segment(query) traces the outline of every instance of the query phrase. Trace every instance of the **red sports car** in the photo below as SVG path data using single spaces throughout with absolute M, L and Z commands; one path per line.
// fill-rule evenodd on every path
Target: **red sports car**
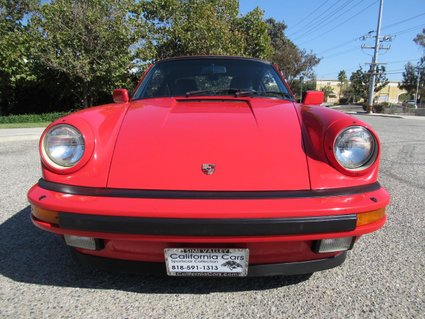
M 130 99 L 126 89 L 114 90 L 114 104 L 91 108 L 63 117 L 47 127 L 40 140 L 40 149 L 43 177 L 29 190 L 28 197 L 32 207 L 31 219 L 38 228 L 61 235 L 80 261 L 129 271 L 160 272 L 173 276 L 250 276 L 303 274 L 331 268 L 342 264 L 348 252 L 362 235 L 378 230 L 386 220 L 385 209 L 389 202 L 389 193 L 377 182 L 380 150 L 377 134 L 366 124 L 355 118 L 321 106 L 323 92 L 306 92 L 301 103 L 296 103 L 293 94 L 276 66 L 261 60 L 237 57 L 206 56 L 173 58 L 157 62 L 146 71 Z

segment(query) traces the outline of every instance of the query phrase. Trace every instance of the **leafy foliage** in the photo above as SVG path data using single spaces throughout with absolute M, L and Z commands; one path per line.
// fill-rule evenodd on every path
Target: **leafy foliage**
M 300 49 L 291 41 L 286 37 L 284 33 L 286 26 L 283 22 L 278 22 L 274 19 L 271 18 L 266 21 L 269 26 L 269 34 L 273 48 L 273 52 L 271 60 L 278 65 L 286 79 L 292 84 L 295 78 L 301 75 L 308 78 L 312 78 L 314 76 L 313 71 L 313 67 L 317 65 L 321 60 L 314 54 Z
M 306 81 L 302 81 L 299 79 L 295 79 L 291 81 L 291 89 L 295 96 L 297 100 L 301 100 L 303 93 L 304 93 L 309 90 L 316 90 L 317 85 L 316 84 L 316 80 L 313 76 L 310 80 Z
M 405 65 L 405 70 L 402 75 L 403 79 L 399 86 L 401 89 L 405 89 L 411 97 L 415 95 L 417 84 L 418 78 L 417 73 L 417 69 L 414 65 L 409 62 Z M 420 72 L 420 79 L 419 88 L 423 88 L 425 83 L 425 70 L 422 68 Z M 423 57 L 421 61 L 425 60 Z
M 347 76 L 345 70 L 341 70 L 338 74 L 338 79 L 339 83 L 338 86 L 340 87 L 338 97 L 340 100 L 342 92 L 344 91 L 347 85 Z
M 40 9 L 36 11 L 31 19 L 31 33 L 36 40 L 36 51 L 34 56 L 41 65 L 63 76 L 72 84 L 69 88 L 70 92 L 77 96 L 83 106 L 89 106 L 103 95 L 109 95 L 114 87 L 129 85 L 129 72 L 138 65 L 133 64 L 140 51 L 149 50 L 142 45 L 132 48 L 131 46 L 146 35 L 146 30 L 142 22 L 131 14 L 133 7 L 133 1 L 95 0 L 91 1 L 75 0 L 57 0 L 43 5 Z
M 14 107 L 16 96 L 15 91 L 20 82 L 28 80 L 33 80 L 35 77 L 32 71 L 29 61 L 32 48 L 32 40 L 27 31 L 27 27 L 22 23 L 23 17 L 27 14 L 37 5 L 37 1 L 25 0 L 15 1 L 1 0 L 0 3 L 0 114 L 9 112 Z
M 160 59 L 174 56 L 191 55 L 240 55 L 261 58 L 266 58 L 270 55 L 271 49 L 270 40 L 267 34 L 267 26 L 263 18 L 263 11 L 257 8 L 243 16 L 238 17 L 238 0 L 200 0 L 194 1 L 172 0 L 150 0 L 140 2 L 142 16 L 149 24 L 151 35 L 156 48 L 156 58 Z
M 55 120 L 68 114 L 67 112 L 54 112 L 54 113 L 32 114 L 13 115 L 5 116 L 0 116 L 0 124 L 13 123 L 34 123 L 47 122 L 51 122 Z
M 417 34 L 418 35 L 414 38 L 414 42 L 419 45 L 423 47 L 425 50 L 425 28 L 424 28 L 421 33 Z
M 324 86 L 326 87 L 322 87 L 319 89 L 323 92 L 324 92 L 325 99 L 326 101 L 328 97 L 332 94 L 334 94 L 333 88 L 330 86 Z
M 244 15 L 239 14 L 239 0 L 53 0 L 49 1 L 31 0 L 0 0 L 0 114 L 44 113 L 54 111 L 67 111 L 74 108 L 85 107 L 111 101 L 111 91 L 118 87 L 132 88 L 145 67 L 155 60 L 173 56 L 190 55 L 238 55 L 274 60 L 297 92 L 297 77 L 301 75 L 312 80 L 313 75 L 312 68 L 321 61 L 312 53 L 301 50 L 285 36 L 285 24 L 271 19 L 265 20 L 263 11 L 258 7 Z
M 350 91 L 352 95 L 356 96 L 356 99 L 361 98 L 367 101 L 369 88 L 370 78 L 370 71 L 364 71 L 360 65 L 359 69 L 352 73 L 350 80 L 351 82 L 350 87 Z M 386 86 L 389 82 L 385 74 L 385 66 L 377 66 L 375 72 L 377 73 L 375 81 L 374 93 L 379 91 Z

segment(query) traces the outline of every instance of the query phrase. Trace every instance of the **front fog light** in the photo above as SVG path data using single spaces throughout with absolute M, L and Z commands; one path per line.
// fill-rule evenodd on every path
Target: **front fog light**
M 78 236 L 72 235 L 64 235 L 64 238 L 67 245 L 73 247 L 91 250 L 98 250 L 102 248 L 103 248 L 103 243 L 101 240 L 89 237 Z
M 313 251 L 317 253 L 324 253 L 337 252 L 350 250 L 354 244 L 355 238 L 356 237 L 342 237 L 344 238 L 339 238 L 325 239 L 318 241 L 316 241 L 313 245 Z

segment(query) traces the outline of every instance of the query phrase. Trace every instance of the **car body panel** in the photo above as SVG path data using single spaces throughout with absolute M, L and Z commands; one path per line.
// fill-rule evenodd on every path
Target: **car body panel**
M 85 138 L 87 138 L 88 133 L 82 130 L 78 122 L 83 121 L 91 126 L 91 133 L 94 137 L 94 151 L 89 161 L 79 170 L 70 174 L 59 174 L 50 170 L 46 165 L 42 164 L 42 175 L 45 179 L 61 183 L 72 185 L 79 185 L 95 187 L 106 187 L 111 160 L 115 145 L 117 136 L 128 107 L 128 103 L 111 104 L 100 107 L 95 107 L 77 112 L 64 117 L 50 124 L 46 129 L 42 135 L 41 140 L 49 129 L 58 124 L 69 124 L 78 127 Z
M 269 190 L 310 189 L 305 153 L 302 148 L 302 139 L 296 113 L 292 103 L 280 100 L 266 99 L 206 98 L 199 97 L 188 99 L 150 99 L 133 102 L 125 118 L 117 141 L 109 175 L 108 188 L 198 190 Z M 207 176 L 201 170 L 202 164 L 213 163 L 216 167 L 214 174 Z
M 357 125 L 365 127 L 374 134 L 379 146 L 379 140 L 377 135 L 369 125 L 349 115 L 323 107 L 303 105 L 297 104 L 296 108 L 300 118 L 303 132 L 311 185 L 311 189 L 325 189 L 351 186 L 366 185 L 374 182 L 378 179 L 379 159 L 379 151 L 375 162 L 366 173 L 360 172 L 354 175 L 347 175 L 337 170 L 330 162 L 325 149 L 333 149 L 332 139 L 328 139 L 328 135 L 331 128 L 335 126 L 343 128 L 348 126 Z

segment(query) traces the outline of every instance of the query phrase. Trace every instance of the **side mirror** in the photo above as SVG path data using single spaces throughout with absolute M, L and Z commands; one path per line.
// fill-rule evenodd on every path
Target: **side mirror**
M 116 103 L 125 103 L 129 102 L 129 95 L 127 89 L 115 89 L 113 92 L 113 101 Z
M 302 101 L 302 104 L 311 105 L 319 105 L 323 103 L 324 101 L 324 92 L 320 91 L 308 91 L 304 93 Z

